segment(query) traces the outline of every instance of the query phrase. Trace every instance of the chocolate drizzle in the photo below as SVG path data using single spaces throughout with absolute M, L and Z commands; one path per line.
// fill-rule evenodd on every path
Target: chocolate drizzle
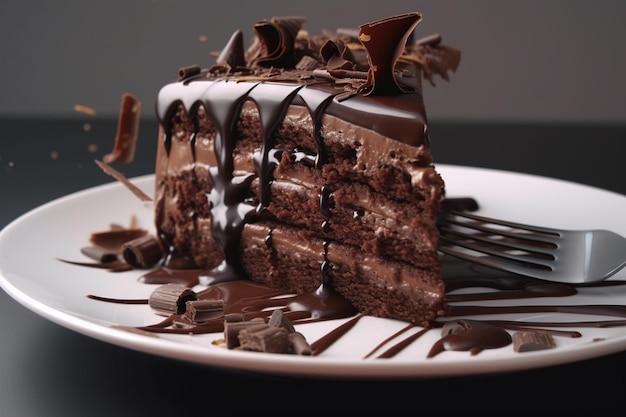
M 570 327 L 582 328 L 591 327 L 600 328 L 626 326 L 626 305 L 555 304 L 533 305 L 518 305 L 494 307 L 482 305 L 457 305 L 453 303 L 447 316 L 433 323 L 432 327 L 421 328 L 413 324 L 409 324 L 383 340 L 363 358 L 391 358 L 416 342 L 430 330 L 441 328 L 442 336 L 430 348 L 427 357 L 431 358 L 446 350 L 469 351 L 471 355 L 477 355 L 483 350 L 505 347 L 512 343 L 511 331 L 538 332 L 566 338 L 581 338 L 580 331 L 561 330 Z M 319 355 L 347 334 L 365 315 L 359 314 L 341 297 L 323 285 L 315 291 L 296 295 L 243 280 L 213 283 L 196 294 L 198 300 L 220 300 L 224 306 L 223 313 L 199 323 L 184 326 L 175 324 L 183 320 L 182 313 L 172 315 L 157 323 L 139 327 L 143 331 L 162 333 L 197 334 L 223 332 L 225 315 L 240 314 L 245 321 L 260 317 L 268 321 L 273 309 L 280 308 L 292 324 L 299 325 L 325 320 L 349 318 L 346 322 L 325 334 L 311 344 L 313 355 Z M 535 279 L 498 273 L 483 275 L 479 281 L 473 272 L 470 264 L 446 258 L 443 263 L 449 266 L 446 279 L 452 278 L 454 290 L 475 288 L 474 301 L 498 299 L 503 300 L 519 298 L 509 291 L 485 291 L 480 288 L 528 288 Z M 462 317 L 501 314 L 551 313 L 556 312 L 566 315 L 588 314 L 614 318 L 594 321 L 566 320 L 555 322 L 540 320 L 466 319 Z M 198 284 L 201 271 L 194 270 L 175 271 L 159 268 L 142 276 L 139 280 L 147 284 L 164 284 L 173 283 L 192 287 Z M 92 300 L 121 304 L 147 304 L 149 300 L 107 298 L 94 295 L 88 295 Z M 575 286 L 564 285 L 571 290 L 554 292 L 552 298 L 570 298 L 578 293 Z M 626 285 L 625 281 L 613 281 L 608 284 L 615 286 Z M 414 328 L 419 329 L 406 337 L 402 336 Z M 537 296 L 537 292 L 531 291 L 528 297 Z M 380 351 L 383 346 L 388 346 L 384 351 Z

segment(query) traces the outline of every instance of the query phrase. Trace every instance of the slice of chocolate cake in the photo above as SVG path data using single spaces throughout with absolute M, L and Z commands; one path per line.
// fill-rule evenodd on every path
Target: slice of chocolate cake
M 156 228 L 168 253 L 165 268 L 203 268 L 207 283 L 244 278 L 297 293 L 314 292 L 323 300 L 325 292 L 336 291 L 362 313 L 425 325 L 445 312 L 436 223 L 445 184 L 436 171 L 429 150 L 428 126 L 422 98 L 421 78 L 444 77 L 458 66 L 460 52 L 440 44 L 438 35 L 414 41 L 412 32 L 422 17 L 416 12 L 364 24 L 359 30 L 312 36 L 300 29 L 306 20 L 299 17 L 276 18 L 255 23 L 255 41 L 245 50 L 242 32 L 235 32 L 211 68 L 181 67 L 179 80 L 163 87 L 158 95 L 157 110 L 160 126 L 156 172 Z

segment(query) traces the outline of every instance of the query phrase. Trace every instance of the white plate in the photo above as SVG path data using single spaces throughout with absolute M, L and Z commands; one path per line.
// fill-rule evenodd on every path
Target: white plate
M 485 350 L 476 355 L 465 352 L 445 352 L 427 360 L 426 353 L 440 336 L 440 330 L 431 330 L 408 349 L 390 359 L 363 359 L 364 354 L 406 324 L 395 321 L 367 317 L 328 350 L 315 357 L 232 351 L 210 344 L 222 334 L 204 335 L 153 335 L 125 330 L 118 326 L 138 326 L 160 322 L 147 305 L 127 305 L 113 304 L 87 299 L 87 294 L 116 298 L 147 298 L 154 287 L 137 282 L 139 270 L 115 274 L 102 270 L 81 267 L 61 262 L 56 259 L 80 259 L 79 249 L 86 244 L 91 232 L 107 229 L 111 223 L 128 224 L 132 215 L 136 215 L 140 226 L 153 230 L 151 203 L 143 203 L 118 182 L 82 191 L 53 201 L 23 215 L 0 232 L 0 284 L 6 292 L 27 308 L 52 321 L 86 335 L 121 346 L 149 353 L 192 362 L 274 374 L 315 377 L 343 377 L 403 378 L 456 376 L 527 369 L 576 361 L 608 354 L 626 349 L 626 327 L 577 329 L 584 335 L 577 339 L 558 337 L 556 349 L 516 353 L 511 345 L 502 348 Z M 440 165 L 439 169 L 446 182 L 449 197 L 474 196 L 481 205 L 481 213 L 540 225 L 575 228 L 608 228 L 626 236 L 626 196 L 578 184 L 540 177 L 487 169 Z M 626 305 L 626 286 L 617 286 L 607 290 L 593 290 L 575 297 L 585 303 Z M 338 320 L 297 326 L 310 342 L 346 320 Z M 149 195 L 153 193 L 154 176 L 143 176 L 131 180 Z M 614 278 L 626 279 L 626 269 Z M 573 304 L 571 296 L 566 303 Z

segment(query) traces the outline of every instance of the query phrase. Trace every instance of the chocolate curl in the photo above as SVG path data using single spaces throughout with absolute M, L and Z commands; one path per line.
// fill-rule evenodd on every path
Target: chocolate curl
M 122 245 L 122 255 L 125 261 L 134 268 L 139 268 L 144 269 L 153 267 L 161 261 L 165 255 L 165 253 L 159 240 L 155 237 L 151 235 L 145 235 L 127 242 Z
M 327 69 L 332 70 L 336 70 L 340 69 L 345 70 L 354 70 L 356 66 L 354 57 L 351 51 L 344 42 L 339 39 L 334 40 L 328 40 L 320 49 L 320 56 L 326 64 Z
M 243 42 L 243 34 L 241 30 L 236 30 L 218 56 L 216 62 L 218 65 L 227 66 L 230 70 L 242 67 L 246 67 L 246 63 Z
M 201 67 L 197 65 L 190 65 L 192 66 L 188 66 L 179 68 L 178 73 L 178 81 L 182 81 L 197 75 L 201 73 Z
M 113 151 L 103 157 L 103 161 L 107 164 L 113 162 L 126 163 L 130 163 L 134 158 L 139 127 L 141 104 L 138 98 L 126 92 L 122 97 L 121 105 L 119 114 L 117 131 Z
M 247 61 L 252 61 L 252 66 L 275 67 L 290 69 L 294 68 L 296 64 L 296 59 L 294 54 L 296 37 L 303 24 L 306 20 L 304 17 L 275 17 L 268 21 L 259 21 L 254 26 L 254 30 L 257 36 L 256 44 L 252 45 L 250 53 L 259 55 L 255 57 L 249 56 Z
M 419 13 L 409 13 L 380 20 L 360 26 L 359 39 L 368 52 L 368 59 L 370 66 L 368 73 L 368 79 L 358 92 L 365 95 L 399 94 L 405 91 L 397 82 L 394 72 L 395 64 L 403 52 L 408 38 L 416 26 L 423 19 Z
M 197 299 L 197 294 L 192 290 L 182 285 L 170 283 L 156 288 L 151 294 L 148 301 L 149 306 L 156 312 L 161 315 L 180 314 L 185 313 L 186 305 L 187 301 L 192 301 Z

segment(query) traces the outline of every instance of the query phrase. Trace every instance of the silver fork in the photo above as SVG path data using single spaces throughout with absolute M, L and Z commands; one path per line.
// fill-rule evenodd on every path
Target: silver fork
M 459 211 L 448 211 L 439 219 L 440 239 L 439 248 L 440 252 L 475 263 L 500 270 L 553 282 L 573 284 L 586 284 L 606 280 L 626 266 L 626 238 L 609 230 L 561 230 L 518 223 L 495 219 Z

